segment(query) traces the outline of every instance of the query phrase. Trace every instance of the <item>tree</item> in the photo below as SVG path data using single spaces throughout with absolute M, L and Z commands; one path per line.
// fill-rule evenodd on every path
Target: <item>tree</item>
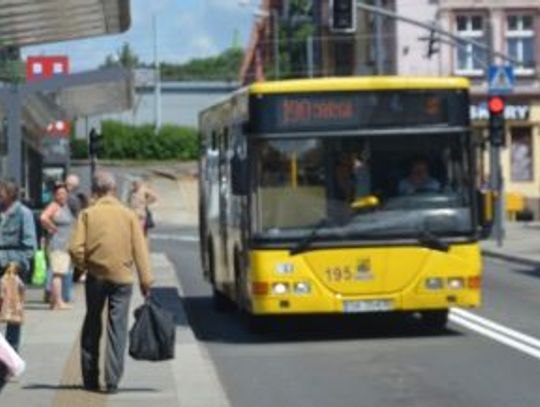
M 290 0 L 289 7 L 289 14 L 280 19 L 279 30 L 279 52 L 280 78 L 276 78 L 273 61 L 264 68 L 268 78 L 280 79 L 305 77 L 308 71 L 307 48 L 308 38 L 316 33 L 315 26 L 313 22 L 313 2 L 309 0 Z
M 206 80 L 218 80 L 231 81 L 236 79 L 243 59 L 243 49 L 231 48 L 216 56 L 206 58 L 192 59 L 184 64 L 160 63 L 161 72 L 161 76 L 164 81 Z
M 122 66 L 129 69 L 133 69 L 138 67 L 141 65 L 140 60 L 138 56 L 132 48 L 128 42 L 125 42 L 120 49 L 117 50 L 115 54 L 108 54 L 105 59 L 103 66 L 107 67 L 114 66 Z

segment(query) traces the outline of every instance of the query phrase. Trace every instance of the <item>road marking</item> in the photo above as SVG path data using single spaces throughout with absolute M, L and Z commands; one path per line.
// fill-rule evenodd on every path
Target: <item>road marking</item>
M 190 235 L 168 234 L 158 233 L 150 233 L 150 239 L 159 240 L 167 240 L 183 242 L 199 242 L 199 238 L 198 236 Z
M 464 318 L 477 323 L 514 339 L 522 342 L 534 347 L 540 348 L 540 340 L 528 335 L 522 333 L 513 329 L 509 328 L 495 322 L 479 316 L 470 312 L 460 309 L 456 309 L 451 312 Z
M 540 360 L 540 340 L 482 317 L 467 311 L 459 309 L 453 309 L 450 314 L 449 319 L 456 324 L 508 346 L 520 351 L 528 355 Z

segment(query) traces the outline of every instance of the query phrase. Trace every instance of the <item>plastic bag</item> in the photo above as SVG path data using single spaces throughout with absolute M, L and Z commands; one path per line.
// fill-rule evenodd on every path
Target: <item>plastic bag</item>
M 26 365 L 24 361 L 17 353 L 7 341 L 4 336 L 0 333 L 0 362 L 4 364 L 8 371 L 8 376 L 19 377 L 25 371 Z
M 33 267 L 32 284 L 38 286 L 42 286 L 45 284 L 47 277 L 47 265 L 46 258 L 44 250 L 39 250 L 35 252 L 33 263 Z
M 129 355 L 136 360 L 155 361 L 162 361 L 174 358 L 176 328 L 173 314 L 159 306 L 154 299 L 148 298 L 144 304 L 135 310 L 134 314 L 135 318 L 135 322 L 130 331 Z
M 156 225 L 155 224 L 153 212 L 147 207 L 145 209 L 146 216 L 145 217 L 145 229 L 147 230 L 155 228 Z

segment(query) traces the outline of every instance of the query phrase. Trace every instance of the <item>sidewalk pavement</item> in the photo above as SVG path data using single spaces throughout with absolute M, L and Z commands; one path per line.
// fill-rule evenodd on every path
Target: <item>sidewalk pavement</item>
M 540 222 L 507 222 L 505 226 L 506 234 L 502 247 L 498 247 L 497 242 L 493 240 L 487 240 L 482 242 L 482 251 L 485 256 L 492 257 L 515 262 L 534 267 L 540 267 Z
M 203 345 L 198 342 L 188 322 L 182 302 L 182 287 L 172 264 L 164 253 L 154 253 L 150 256 L 156 281 L 153 291 L 160 304 L 174 313 L 177 326 L 175 360 L 155 363 L 135 361 L 126 355 L 125 373 L 118 394 L 110 396 L 86 392 L 81 389 L 80 357 L 79 353 L 80 331 L 85 310 L 83 285 L 76 285 L 74 308 L 66 311 L 51 312 L 42 301 L 43 290 L 34 288 L 28 290 L 27 309 L 20 354 L 27 363 L 27 370 L 17 382 L 9 382 L 0 396 L 0 406 L 61 407 L 147 407 L 151 405 L 193 407 L 228 407 L 229 403 L 214 367 Z M 184 220 L 194 223 L 193 198 L 186 197 L 193 185 L 181 188 L 176 181 L 151 180 L 160 197 L 160 204 L 154 209 L 158 219 L 164 220 L 176 213 L 178 225 Z M 129 327 L 133 325 L 133 310 L 144 302 L 135 284 L 131 303 Z

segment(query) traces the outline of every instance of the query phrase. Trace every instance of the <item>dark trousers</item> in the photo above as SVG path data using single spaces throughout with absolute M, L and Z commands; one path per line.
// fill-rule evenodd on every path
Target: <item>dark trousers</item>
M 102 329 L 102 316 L 105 303 L 108 302 L 107 323 L 107 342 L 105 362 L 105 380 L 107 385 L 117 386 L 123 373 L 124 365 L 124 357 L 127 340 L 129 307 L 132 291 L 132 285 L 121 285 L 97 279 L 88 274 L 85 287 L 87 311 L 84 322 L 81 341 L 81 361 L 84 386 L 97 387 L 99 379 L 99 346 Z
M 21 324 L 16 324 L 8 323 L 6 327 L 5 336 L 6 340 L 13 348 L 16 352 L 19 352 L 21 334 L 21 330 L 22 328 Z

